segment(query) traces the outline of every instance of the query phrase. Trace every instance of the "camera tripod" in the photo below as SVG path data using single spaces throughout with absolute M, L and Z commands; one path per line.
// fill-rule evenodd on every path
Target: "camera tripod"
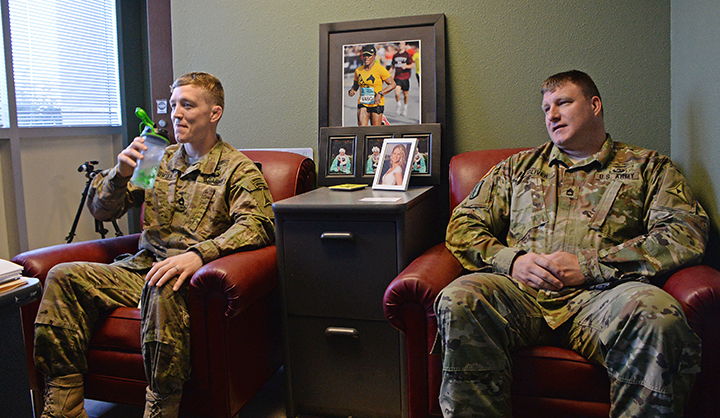
M 77 168 L 78 172 L 85 172 L 85 176 L 87 180 L 83 190 L 81 200 L 73 224 L 69 233 L 65 239 L 67 243 L 71 243 L 74 238 L 78 222 L 87 198 L 87 197 L 91 183 L 94 178 L 101 170 L 95 170 L 93 165 L 98 164 L 98 161 L 88 161 Z M 109 232 L 104 226 L 102 221 L 95 219 L 95 231 L 101 235 L 101 238 L 105 238 L 107 233 Z M 115 219 L 111 221 L 115 231 L 115 236 L 119 237 L 123 235 Z

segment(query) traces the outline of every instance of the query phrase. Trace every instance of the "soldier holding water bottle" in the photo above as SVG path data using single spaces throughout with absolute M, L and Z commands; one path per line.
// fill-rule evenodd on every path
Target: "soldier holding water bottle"
M 118 165 L 97 175 L 90 191 L 88 206 L 95 217 L 101 220 L 117 219 L 130 208 L 144 204 L 144 225 L 137 253 L 108 265 L 95 263 L 68 263 L 57 265 L 48 273 L 45 291 L 36 321 L 35 360 L 38 367 L 47 377 L 43 417 L 68 416 L 87 416 L 83 408 L 83 374 L 88 370 L 85 356 L 96 317 L 118 307 L 135 307 L 140 301 L 142 318 L 141 341 L 148 387 L 146 394 L 145 417 L 177 417 L 183 385 L 190 375 L 189 317 L 187 303 L 189 279 L 203 264 L 233 252 L 266 246 L 274 241 L 272 198 L 262 175 L 253 162 L 218 136 L 215 130 L 225 108 L 223 88 L 218 79 L 208 73 L 189 73 L 178 78 L 172 86 L 170 102 L 176 143 L 167 147 L 160 162 L 152 189 L 145 189 L 130 182 L 130 178 L 147 148 L 144 137 L 137 137 L 117 157 Z

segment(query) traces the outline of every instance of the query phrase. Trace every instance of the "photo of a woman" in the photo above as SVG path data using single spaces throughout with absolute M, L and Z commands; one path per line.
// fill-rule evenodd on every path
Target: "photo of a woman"
M 382 146 L 378 168 L 375 173 L 375 177 L 373 183 L 373 189 L 399 190 L 406 190 L 409 183 L 410 171 L 411 164 L 407 157 L 414 154 L 417 143 L 417 138 L 403 138 L 401 139 L 385 139 Z
M 403 175 L 407 160 L 406 149 L 404 145 L 399 144 L 394 146 L 390 158 L 391 167 L 382 177 L 381 185 L 403 185 Z

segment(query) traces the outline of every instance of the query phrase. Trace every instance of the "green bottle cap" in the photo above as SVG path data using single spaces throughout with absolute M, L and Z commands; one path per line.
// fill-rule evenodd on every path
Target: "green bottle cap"
M 151 134 L 158 136 L 164 139 L 169 143 L 166 133 L 164 130 L 165 135 L 155 129 L 155 124 L 144 110 L 140 107 L 136 107 L 135 112 L 136 116 L 141 120 L 139 127 L 140 135 L 144 135 Z

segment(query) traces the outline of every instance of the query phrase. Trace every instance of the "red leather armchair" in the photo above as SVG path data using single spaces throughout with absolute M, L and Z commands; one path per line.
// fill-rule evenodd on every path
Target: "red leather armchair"
M 282 364 L 282 352 L 276 250 L 275 245 L 256 250 L 236 253 L 208 263 L 195 273 L 190 282 L 189 301 L 191 332 L 192 378 L 186 383 L 180 411 L 200 417 L 232 417 L 266 382 Z M 100 320 L 87 354 L 89 370 L 85 378 L 85 396 L 91 399 L 124 404 L 144 405 L 146 383 L 140 345 L 140 311 L 134 308 L 119 308 Z M 29 251 L 18 255 L 12 260 L 24 267 L 24 275 L 44 280 L 47 272 L 52 266 L 65 261 L 84 261 L 111 262 L 116 255 L 137 252 L 139 234 L 60 245 Z M 297 154 L 277 151 L 243 151 L 249 158 L 262 164 L 262 171 L 274 200 L 278 201 L 315 188 L 315 166 L 312 160 Z M 28 366 L 36 411 L 41 405 L 44 380 L 32 362 L 34 323 L 39 303 L 23 306 L 22 316 Z
M 437 331 L 437 324 L 433 309 L 434 298 L 444 287 L 465 272 L 459 263 L 442 243 L 431 248 L 409 265 L 388 287 L 384 296 L 384 312 L 391 324 L 403 332 L 406 338 L 407 386 L 409 418 L 441 416 L 438 400 L 442 369 L 440 356 L 429 354 Z M 542 418 L 573 417 L 609 417 L 609 380 L 604 369 L 588 362 L 574 352 L 556 347 L 538 346 L 522 349 L 513 354 L 513 373 L 512 400 L 514 417 Z M 685 416 L 690 418 L 705 417 L 720 417 L 720 409 L 716 404 L 720 385 L 720 273 L 706 264 L 680 269 L 660 285 L 680 302 L 692 327 L 702 340 L 702 370 L 696 381 Z M 449 191 L 451 208 L 456 207 L 469 193 L 482 176 L 495 164 L 522 149 L 502 149 L 467 152 L 453 157 L 450 163 Z

